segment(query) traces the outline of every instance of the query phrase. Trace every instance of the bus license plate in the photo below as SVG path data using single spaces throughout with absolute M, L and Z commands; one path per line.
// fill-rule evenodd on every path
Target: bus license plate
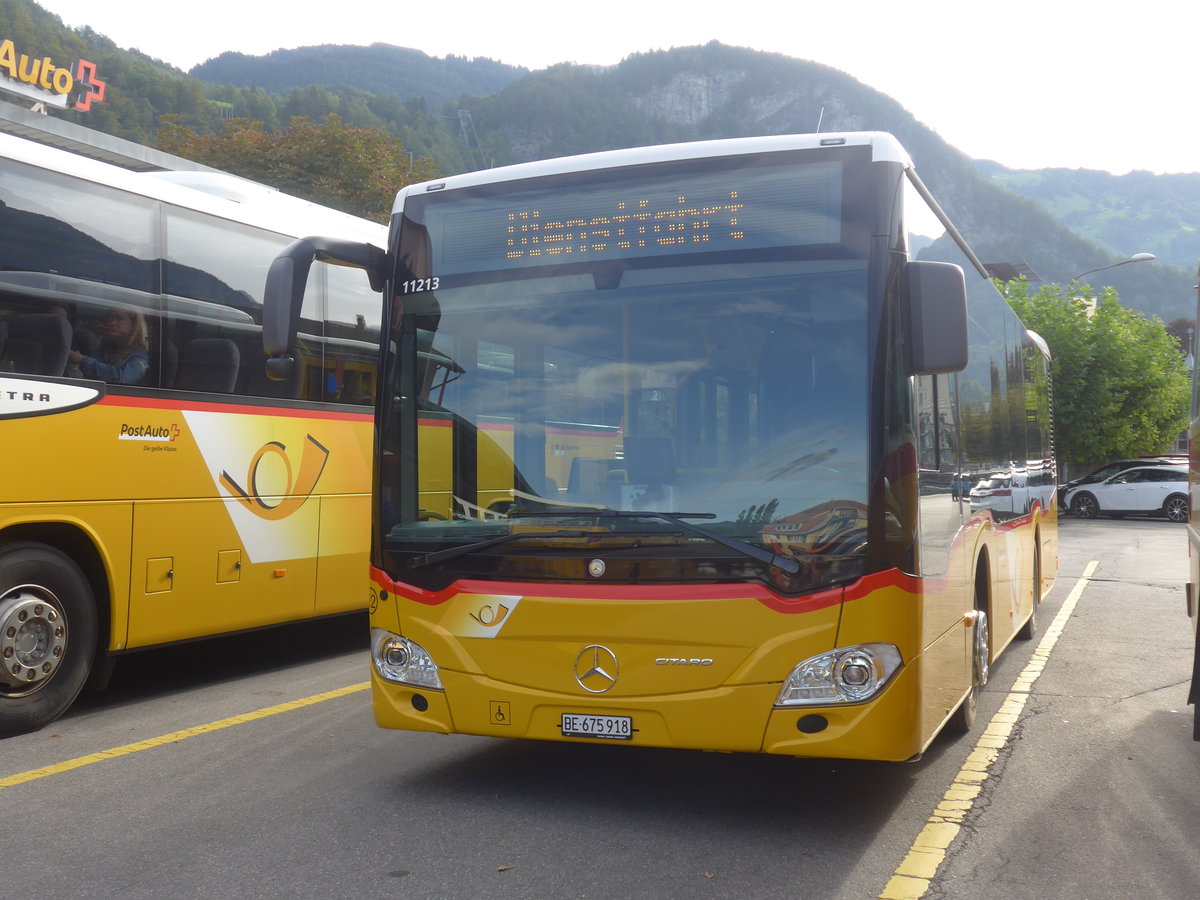
M 628 716 L 562 714 L 561 729 L 563 737 L 581 737 L 620 740 L 632 740 L 632 718 Z

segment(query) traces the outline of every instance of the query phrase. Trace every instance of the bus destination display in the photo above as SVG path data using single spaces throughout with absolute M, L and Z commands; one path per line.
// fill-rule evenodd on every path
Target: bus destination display
M 427 221 L 434 248 L 434 271 L 438 276 L 516 268 L 692 253 L 837 243 L 840 239 L 842 166 L 837 161 L 796 166 L 780 166 L 648 179 L 617 178 L 609 173 L 603 182 L 565 192 L 545 187 L 470 199 L 456 198 L 444 204 L 430 203 Z

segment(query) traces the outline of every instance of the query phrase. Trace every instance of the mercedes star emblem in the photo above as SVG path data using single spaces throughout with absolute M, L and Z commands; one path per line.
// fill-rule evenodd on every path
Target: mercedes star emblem
M 614 653 L 609 649 L 601 645 L 589 645 L 578 654 L 575 664 L 575 676 L 578 683 L 584 690 L 594 694 L 607 692 L 615 685 L 618 677 L 618 662 Z

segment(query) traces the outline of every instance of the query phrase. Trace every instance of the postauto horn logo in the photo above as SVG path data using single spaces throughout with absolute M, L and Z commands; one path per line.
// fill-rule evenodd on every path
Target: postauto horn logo
M 67 108 L 69 102 L 72 109 L 84 112 L 90 111 L 93 102 L 104 102 L 107 83 L 97 77 L 95 63 L 80 59 L 67 66 L 57 65 L 51 56 L 38 57 L 19 52 L 11 39 L 0 40 L 0 90 L 27 97 L 58 108 Z
M 257 451 L 250 463 L 244 487 L 225 471 L 221 471 L 220 482 L 242 506 L 259 518 L 271 521 L 284 519 L 300 508 L 313 492 L 327 462 L 329 451 L 311 435 L 306 435 L 298 471 L 293 479 L 292 465 L 284 444 L 277 441 L 268 442 Z M 282 463 L 285 473 L 285 491 L 268 498 L 259 493 L 258 474 L 260 466 L 269 455 Z

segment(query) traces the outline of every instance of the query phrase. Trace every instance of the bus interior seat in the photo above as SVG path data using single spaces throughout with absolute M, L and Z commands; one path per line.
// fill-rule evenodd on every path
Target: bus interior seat
M 239 365 L 239 351 L 234 341 L 224 338 L 196 338 L 184 345 L 179 362 L 178 374 L 175 385 L 175 389 L 215 393 L 232 393 L 235 388 Z
M 157 385 L 163 388 L 170 388 L 174 386 L 177 377 L 179 364 L 179 353 L 177 345 L 171 339 L 161 339 L 158 343 L 158 352 L 152 355 L 152 359 L 156 361 L 158 368 L 157 374 L 158 378 Z
M 0 370 L 37 375 L 62 375 L 66 367 L 71 344 L 72 330 L 70 322 L 63 316 L 51 313 L 19 314 L 8 320 L 7 339 L 4 343 L 3 357 L 0 361 Z
M 244 395 L 288 399 L 299 399 L 301 394 L 301 384 L 300 373 L 302 367 L 298 364 L 293 366 L 291 375 L 285 381 L 275 381 L 267 377 L 265 366 L 267 358 L 262 348 L 261 340 L 241 344 L 239 353 L 242 365 L 238 378 L 237 392 Z

